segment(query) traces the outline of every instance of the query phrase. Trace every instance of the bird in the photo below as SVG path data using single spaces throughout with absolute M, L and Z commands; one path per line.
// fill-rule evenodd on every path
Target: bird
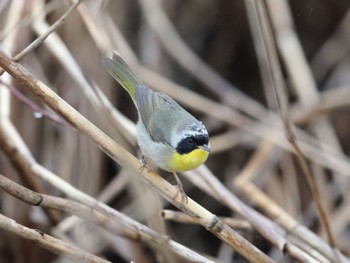
M 187 203 L 188 199 L 183 189 L 182 184 L 176 173 L 192 170 L 203 164 L 207 159 L 210 152 L 209 135 L 207 130 L 203 123 L 199 121 L 192 115 L 166 94 L 154 91 L 144 84 L 134 73 L 128 65 L 118 53 L 113 52 L 112 57 L 103 57 L 103 63 L 108 73 L 127 91 L 136 107 L 138 112 L 138 120 L 136 126 L 136 133 L 137 141 L 142 153 L 141 161 L 142 163 L 141 168 L 148 167 L 147 162 L 149 161 L 163 170 L 173 173 L 175 178 L 182 201 Z

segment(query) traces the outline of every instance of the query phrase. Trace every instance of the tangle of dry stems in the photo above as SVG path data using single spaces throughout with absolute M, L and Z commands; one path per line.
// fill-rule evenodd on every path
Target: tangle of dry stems
M 242 202 L 205 167 L 186 173 L 185 177 L 204 192 L 244 218 L 243 226 L 257 231 L 276 248 L 300 262 L 350 262 L 344 255 L 334 254 L 331 247 L 319 237 L 301 225 L 252 182 L 258 174 L 276 161 L 277 146 L 291 152 L 299 150 L 290 146 L 281 129 L 277 115 L 239 91 L 216 73 L 189 49 L 176 31 L 156 0 L 139 1 L 150 27 L 157 35 L 160 41 L 170 55 L 224 102 L 219 103 L 191 91 L 140 65 L 134 53 L 108 14 L 99 17 L 92 11 L 94 6 L 76 0 L 51 27 L 42 16 L 33 25 L 33 29 L 40 37 L 12 59 L 0 50 L 0 66 L 23 86 L 67 121 L 73 127 L 88 137 L 112 158 L 125 167 L 128 174 L 138 172 L 139 161 L 117 144 L 52 91 L 17 62 L 40 45 L 45 45 L 57 59 L 83 91 L 84 95 L 96 109 L 113 123 L 112 129 L 119 130 L 129 142 L 135 143 L 134 125 L 114 108 L 98 87 L 87 80 L 66 45 L 54 31 L 65 23 L 65 19 L 74 9 L 78 11 L 85 26 L 102 55 L 109 52 L 116 46 L 145 82 L 155 89 L 169 94 L 184 105 L 230 125 L 239 127 L 252 136 L 246 140 L 256 145 L 256 151 L 232 183 L 235 188 L 264 212 L 269 218 L 264 216 Z M 73 214 L 101 226 L 116 235 L 121 235 L 133 240 L 139 240 L 154 247 L 166 246 L 174 253 L 190 261 L 206 262 L 210 260 L 181 245 L 83 193 L 36 162 L 23 140 L 9 119 L 9 95 L 6 88 L 0 88 L 1 111 L 0 146 L 19 173 L 25 184 L 36 192 L 31 192 L 1 176 L 1 186 L 16 197 L 37 206 L 37 201 L 30 201 L 25 198 L 41 199 L 40 203 L 52 222 L 60 222 L 59 227 L 74 220 L 62 219 L 62 215 L 53 211 L 58 210 Z M 318 116 L 324 117 L 326 113 L 349 105 L 348 88 L 332 90 L 319 95 L 299 46 L 294 44 L 294 51 L 285 50 L 287 40 L 298 44 L 285 1 L 280 1 L 277 5 L 267 0 L 266 5 L 275 31 L 277 46 L 302 102 L 289 108 L 290 117 L 284 121 L 306 124 Z M 152 172 L 141 174 L 144 180 L 170 202 L 182 210 L 185 214 L 163 212 L 163 216 L 169 216 L 168 220 L 177 220 L 200 224 L 252 262 L 272 262 L 272 260 L 226 225 L 221 219 L 190 199 L 188 204 L 182 204 L 176 196 L 176 189 L 156 174 Z M 316 138 L 296 128 L 301 150 L 309 160 L 336 173 L 348 176 L 350 161 L 337 146 L 337 139 L 329 123 L 325 118 L 314 128 Z M 1 216 L 0 226 L 28 239 L 34 240 L 47 249 L 66 256 L 90 257 L 91 262 L 106 262 L 72 246 L 70 251 L 64 249 L 67 245 L 61 242 L 61 249 L 53 245 L 61 241 L 14 223 L 11 219 Z M 24 3 L 20 0 L 12 2 L 10 19 L 6 32 L 18 22 Z M 50 183 L 76 202 L 48 195 L 37 176 Z M 234 135 L 241 144 L 239 132 L 228 132 L 212 142 L 229 139 L 232 144 L 218 145 L 218 151 L 225 151 L 234 145 Z M 15 30 L 4 47 L 6 51 L 12 53 L 16 32 Z M 254 0 L 245 2 L 249 13 L 254 13 Z M 268 77 L 264 82 L 266 97 L 270 96 Z M 2 81 L 9 87 L 10 75 L 2 75 Z M 312 94 L 318 100 L 309 106 L 308 94 Z M 44 9 L 44 1 L 36 1 L 36 9 Z M 286 32 L 291 33 L 288 38 L 278 37 Z M 263 75 L 265 65 L 263 61 L 259 64 Z M 254 34 L 254 14 L 251 18 L 253 36 Z M 51 241 L 44 243 L 43 237 L 48 237 Z M 256 37 L 255 44 L 259 49 L 259 41 Z M 6 184 L 16 190 L 11 192 Z M 261 144 L 256 138 L 264 139 Z M 125 226 L 122 230 L 117 224 Z M 270 35 L 267 40 L 274 39 Z M 245 112 L 246 116 L 237 111 Z

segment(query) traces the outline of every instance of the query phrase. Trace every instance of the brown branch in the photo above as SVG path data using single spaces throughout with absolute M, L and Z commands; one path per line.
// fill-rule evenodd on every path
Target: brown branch
M 0 215 L 0 228 L 15 234 L 48 250 L 56 254 L 70 259 L 77 262 L 105 263 L 110 262 L 86 252 L 72 245 L 62 241 L 38 230 L 32 229 L 29 228 L 17 223 L 13 220 L 1 214 Z
M 29 228 L 17 223 L 13 220 L 1 214 L 0 215 L 0 228 L 7 231 L 11 232 L 44 248 L 56 254 L 70 259 L 77 262 L 103 263 L 111 262 L 91 254 L 84 251 L 79 248 L 51 236 L 38 230 L 32 229 Z
M 15 222 L 15 221 L 0 214 L 0 228 L 13 233 L 26 239 L 56 254 L 73 260 L 77 262 L 105 263 L 110 262 L 89 253 L 79 248 L 46 234 L 39 230 L 31 229 Z M 43 202 L 47 200 L 41 195 L 17 184 L 0 174 L 0 187 L 8 193 L 25 202 L 34 205 L 42 205 L 47 208 L 53 208 L 49 205 L 44 205 Z M 50 205 L 57 208 L 56 204 Z
M 235 194 L 228 190 L 226 186 L 215 177 L 205 166 L 201 166 L 198 170 L 200 170 L 202 179 L 210 187 L 201 188 L 201 190 L 212 196 L 220 203 L 225 205 L 233 211 L 237 213 L 243 218 L 249 222 L 255 230 L 275 246 L 279 250 L 292 256 L 296 260 L 300 262 L 309 262 L 304 260 L 310 256 L 303 252 L 297 247 L 289 242 L 285 235 L 286 235 L 285 231 L 276 224 L 264 216 L 242 202 Z M 191 177 L 187 177 L 188 180 L 191 180 Z
M 244 197 L 261 209 L 272 220 L 280 225 L 289 233 L 286 237 L 287 240 L 299 247 L 308 254 L 316 258 L 323 257 L 327 257 L 326 261 L 335 261 L 333 250 L 326 242 L 307 228 L 299 224 L 297 220 L 296 220 L 282 208 L 270 197 L 260 189 L 253 183 L 256 179 L 266 167 L 266 163 L 270 163 L 276 154 L 276 153 L 272 144 L 266 141 L 261 143 L 261 144 L 239 174 L 234 180 L 234 188 L 238 190 Z M 294 240 L 298 239 L 302 243 L 306 246 L 301 246 Z M 342 257 L 343 262 L 350 262 L 344 255 Z M 285 246 L 289 249 L 286 251 L 289 255 L 289 250 L 293 248 L 290 246 Z M 314 251 L 307 250 L 306 247 L 312 247 Z
M 166 236 L 162 235 L 151 229 L 139 223 L 130 223 L 130 220 L 125 220 L 126 216 L 116 216 L 116 213 L 110 213 L 102 208 L 101 206 L 91 206 L 73 201 L 48 195 L 37 193 L 26 188 L 8 179 L 0 174 L 0 188 L 15 197 L 31 205 L 38 206 L 48 209 L 52 209 L 72 214 L 98 225 L 113 234 L 123 236 L 135 241 L 142 241 L 152 246 L 156 246 L 162 248 L 162 246 L 168 246 L 172 251 L 185 259 L 190 261 L 211 263 L 211 261 L 191 250 L 173 241 Z
M 85 118 L 44 84 L 38 80 L 19 64 L 11 59 L 2 51 L 0 51 L 0 66 L 16 79 L 26 88 L 34 94 L 75 128 L 87 136 L 102 148 L 101 149 L 116 161 L 122 165 L 127 167 L 133 171 L 139 171 L 139 161 Z M 180 195 L 177 195 L 177 189 L 163 179 L 158 174 L 151 172 L 143 171 L 141 174 L 143 178 L 165 198 L 177 207 L 194 218 L 208 230 L 228 244 L 238 252 L 249 260 L 255 262 L 273 262 L 272 260 L 221 221 L 219 218 L 189 198 L 187 204 L 182 204 Z

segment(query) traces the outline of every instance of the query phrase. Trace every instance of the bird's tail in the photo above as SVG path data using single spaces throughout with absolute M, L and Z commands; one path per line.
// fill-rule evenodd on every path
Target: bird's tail
M 103 63 L 110 75 L 128 92 L 134 103 L 136 106 L 136 90 L 138 86 L 142 86 L 143 85 L 141 81 L 133 72 L 128 65 L 122 58 L 119 54 L 113 52 L 112 58 L 108 58 L 108 57 L 103 58 Z

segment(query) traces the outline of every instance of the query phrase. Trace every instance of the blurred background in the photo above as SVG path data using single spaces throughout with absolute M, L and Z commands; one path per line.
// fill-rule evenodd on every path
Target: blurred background
M 145 83 L 155 90 L 167 93 L 206 125 L 210 133 L 212 152 L 205 165 L 225 186 L 245 203 L 267 217 L 286 231 L 286 239 L 291 231 L 274 210 L 276 206 L 296 224 L 304 226 L 323 240 L 327 239 L 304 176 L 287 140 L 280 120 L 273 79 L 268 66 L 272 59 L 262 46 L 262 39 L 270 43 L 280 66 L 289 106 L 289 117 L 315 180 L 339 250 L 346 256 L 350 256 L 350 179 L 350 91 L 349 86 L 350 2 L 346 0 L 264 1 L 153 0 L 127 1 L 95 1 L 85 0 L 71 12 L 59 27 L 42 43 L 23 57 L 20 63 L 71 105 L 135 156 L 141 157 L 135 140 L 132 122 L 137 122 L 137 112 L 127 93 L 108 75 L 101 62 L 102 58 L 117 49 Z M 15 128 L 36 162 L 85 193 L 99 199 L 121 212 L 217 262 L 248 262 L 202 226 L 165 220 L 159 215 L 162 209 L 176 209 L 134 175 L 130 174 L 106 155 L 88 138 L 63 121 L 54 121 L 56 115 L 18 83 L 5 74 L 1 76 L 0 98 L 1 118 L 8 118 Z M 94 224 L 81 221 L 66 226 L 62 223 L 70 216 L 59 211 L 53 218 L 40 208 L 28 205 L 0 190 L 0 213 L 26 226 L 53 235 L 113 262 L 186 262 L 140 241 L 135 241 L 111 234 Z M 0 0 L 0 47 L 14 57 L 63 16 L 76 1 Z M 242 224 L 235 227 L 245 238 L 277 262 L 296 262 L 291 256 L 284 253 L 252 227 L 247 220 L 222 202 L 199 187 L 194 174 L 180 175 L 187 195 L 218 216 L 235 218 Z M 0 229 L 0 262 L 70 262 L 4 229 Z M 28 188 L 33 188 L 11 157 L 11 151 L 6 147 L 10 137 L 1 136 L 0 173 Z M 67 197 L 61 190 L 38 176 L 37 182 L 48 195 Z M 101 90 L 112 105 L 102 104 L 96 88 Z M 308 262 L 330 262 L 321 248 L 320 257 Z M 295 242 L 305 253 L 312 254 L 308 244 Z M 167 181 L 175 183 L 171 174 L 160 172 Z M 43 110 L 28 105 L 27 98 Z M 262 21 L 266 22 L 271 32 L 267 34 Z M 265 10 L 265 20 L 260 10 Z M 111 105 L 117 109 L 113 114 Z

